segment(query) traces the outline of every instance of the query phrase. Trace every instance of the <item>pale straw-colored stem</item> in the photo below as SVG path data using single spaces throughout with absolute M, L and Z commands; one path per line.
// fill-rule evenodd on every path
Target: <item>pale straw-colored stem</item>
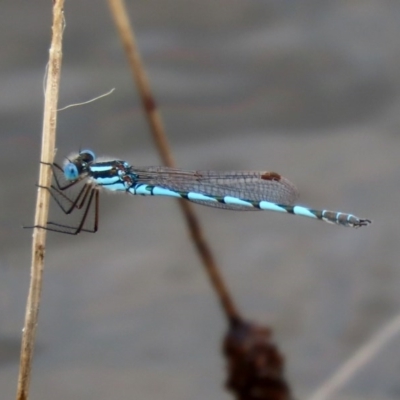
M 31 275 L 21 347 L 20 366 L 16 399 L 25 400 L 29 399 L 29 388 L 33 356 L 41 293 L 45 248 L 46 230 L 35 228 L 33 231 Z M 57 115 L 57 106 L 62 58 L 62 37 L 64 25 L 64 19 L 63 10 L 64 0 L 53 0 L 53 18 L 51 46 L 49 52 L 48 73 L 46 85 L 45 96 L 42 141 L 41 160 L 48 163 L 53 161 L 55 149 L 55 139 Z M 39 187 L 37 197 L 36 210 L 34 222 L 34 226 L 46 226 L 49 206 L 49 192 Z M 39 181 L 39 186 L 44 187 L 50 187 L 52 175 L 49 165 L 40 164 Z
M 374 359 L 382 348 L 389 343 L 392 339 L 400 334 L 400 313 L 381 329 L 364 345 L 359 349 L 342 365 L 338 369 L 334 374 L 315 391 L 316 392 L 309 397 L 309 400 L 327 400 L 335 395 L 337 399 L 337 392 L 355 376 L 361 369 L 365 367 L 367 363 Z

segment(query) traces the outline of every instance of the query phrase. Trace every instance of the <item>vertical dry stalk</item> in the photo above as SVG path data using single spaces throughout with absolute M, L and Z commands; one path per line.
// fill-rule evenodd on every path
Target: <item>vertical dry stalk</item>
M 27 400 L 29 396 L 29 389 L 31 369 L 41 293 L 45 246 L 46 230 L 35 228 L 33 232 L 31 275 L 21 347 L 20 366 L 16 400 Z M 60 76 L 62 55 L 62 36 L 64 23 L 63 10 L 64 0 L 53 0 L 53 15 L 52 40 L 49 52 L 49 65 L 46 85 L 42 140 L 41 160 L 49 163 L 53 161 L 55 146 L 55 138 L 57 114 L 57 106 Z M 35 218 L 35 226 L 45 226 L 47 222 L 49 205 L 49 194 L 47 190 L 38 188 Z M 51 169 L 48 165 L 40 164 L 39 186 L 49 187 L 51 183 Z
M 157 109 L 155 101 L 151 91 L 150 86 L 137 46 L 133 30 L 132 30 L 123 0 L 108 0 L 113 16 L 135 80 L 141 97 L 143 107 L 156 145 L 159 153 L 164 164 L 172 168 L 175 164 L 168 142 L 160 115 Z M 192 238 L 205 267 L 211 282 L 218 295 L 224 311 L 229 321 L 237 320 L 240 317 L 238 311 L 231 297 L 220 273 L 215 259 L 202 231 L 200 224 L 190 204 L 184 201 L 179 202 Z

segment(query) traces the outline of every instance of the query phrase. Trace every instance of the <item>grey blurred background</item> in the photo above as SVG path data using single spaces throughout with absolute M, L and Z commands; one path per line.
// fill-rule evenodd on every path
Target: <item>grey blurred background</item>
M 297 217 L 270 213 L 236 213 L 196 207 L 236 302 L 247 318 L 273 326 L 276 340 L 287 360 L 287 377 L 298 398 L 306 398 L 354 352 L 400 312 L 399 225 L 400 71 L 400 4 L 397 0 L 311 1 L 211 0 L 195 1 L 149 0 L 128 2 L 138 41 L 177 161 L 183 169 L 265 169 L 279 172 L 297 184 L 303 204 L 348 212 L 374 220 L 373 226 L 355 231 Z M 32 399 L 133 399 L 196 400 L 232 398 L 222 389 L 225 375 L 220 349 L 226 326 L 218 304 L 187 235 L 176 203 L 169 199 L 102 195 L 100 232 L 72 237 L 51 233 L 48 237 L 44 285 L 32 381 Z M 29 277 L 31 233 L 20 226 L 32 223 L 38 173 L 43 101 L 43 79 L 50 41 L 51 1 L 19 2 L 3 0 L 0 7 L 1 162 L 0 282 L 0 399 L 15 398 L 20 342 Z M 67 1 L 60 107 L 92 98 L 116 87 L 114 94 L 94 103 L 58 113 L 58 160 L 81 147 L 90 147 L 98 154 L 125 159 L 136 165 L 159 164 L 106 2 L 99 1 Z M 337 399 L 400 399 L 400 338 L 396 337 L 336 395 Z

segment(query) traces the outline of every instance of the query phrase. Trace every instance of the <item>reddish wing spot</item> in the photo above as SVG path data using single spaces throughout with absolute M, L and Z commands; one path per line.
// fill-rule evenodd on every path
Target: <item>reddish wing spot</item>
M 265 172 L 261 175 L 261 179 L 266 180 L 276 181 L 280 181 L 282 176 L 275 172 Z

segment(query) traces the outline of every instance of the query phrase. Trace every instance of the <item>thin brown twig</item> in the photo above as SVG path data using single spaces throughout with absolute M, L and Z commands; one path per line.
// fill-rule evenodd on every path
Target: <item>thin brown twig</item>
M 21 347 L 20 364 L 16 400 L 27 400 L 29 396 L 29 388 L 34 347 L 40 302 L 43 272 L 45 248 L 46 230 L 35 228 L 33 232 L 31 275 Z M 62 56 L 62 36 L 64 24 L 63 5 L 65 0 L 53 0 L 53 18 L 51 46 L 49 52 L 49 66 L 46 86 L 43 123 L 41 161 L 51 163 L 54 157 L 57 114 L 57 106 Z M 52 177 L 51 170 L 48 165 L 40 164 L 39 181 L 39 187 L 37 197 L 34 226 L 45 226 L 47 222 L 49 206 L 49 192 L 41 188 L 50 186 Z
M 123 0 L 108 0 L 109 5 L 131 68 L 133 76 L 138 88 L 144 110 L 149 124 L 151 128 L 151 132 L 158 151 L 164 164 L 172 168 L 175 164 L 171 150 L 166 136 L 161 117 L 157 109 L 155 101 L 151 91 L 149 81 L 141 60 L 134 33 L 129 20 Z M 212 284 L 220 300 L 221 304 L 229 322 L 239 319 L 239 313 L 229 292 L 220 272 L 210 247 L 207 242 L 203 233 L 198 219 L 195 214 L 192 205 L 184 201 L 179 202 L 192 238 Z

